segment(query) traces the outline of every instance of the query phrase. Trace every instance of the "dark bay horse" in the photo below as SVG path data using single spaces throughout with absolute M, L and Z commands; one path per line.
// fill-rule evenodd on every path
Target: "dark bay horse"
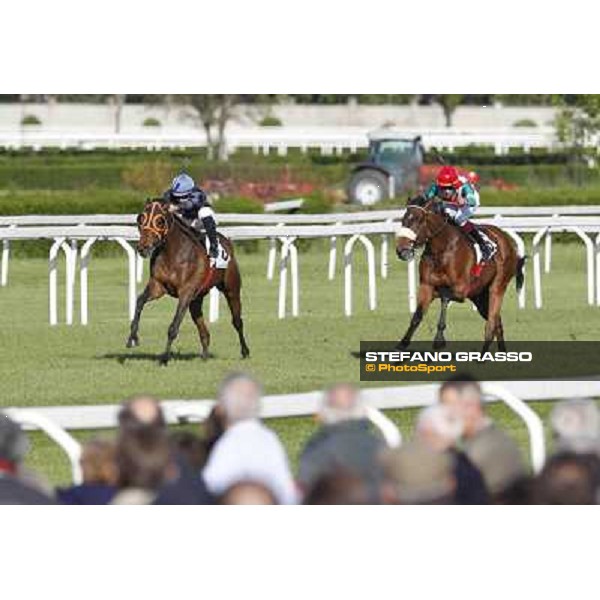
M 473 277 L 471 271 L 476 262 L 475 251 L 463 233 L 449 219 L 444 213 L 442 205 L 437 201 L 417 197 L 409 201 L 397 237 L 396 249 L 398 257 L 403 260 L 411 260 L 417 247 L 425 246 L 419 265 L 420 284 L 418 294 L 417 309 L 413 315 L 407 331 L 399 343 L 399 347 L 407 347 L 432 301 L 439 297 L 441 301 L 441 309 L 433 348 L 441 348 L 445 346 L 446 311 L 450 301 L 464 302 L 467 298 L 475 304 L 480 315 L 486 320 L 483 350 L 487 351 L 495 337 L 500 350 L 506 350 L 501 313 L 502 301 L 510 280 L 515 277 L 518 291 L 523 285 L 523 269 L 525 258 L 519 256 L 513 240 L 497 226 L 485 225 L 485 231 L 497 246 L 497 253 L 491 261 L 485 264 L 479 277 Z
M 211 268 L 205 246 L 193 229 L 168 210 L 168 205 L 161 198 L 147 201 L 137 220 L 140 237 L 137 248 L 142 257 L 151 257 L 149 282 L 137 300 L 136 309 L 126 347 L 134 347 L 139 345 L 138 331 L 140 317 L 145 304 L 166 294 L 178 299 L 177 309 L 168 330 L 167 344 L 161 359 L 161 364 L 167 364 L 170 357 L 171 347 L 178 334 L 181 323 L 188 309 L 198 331 L 202 349 L 201 356 L 205 360 L 209 355 L 210 334 L 203 317 L 202 307 L 204 298 L 211 288 L 216 286 L 226 299 L 232 316 L 232 323 L 238 334 L 242 358 L 249 356 L 249 350 L 244 336 L 240 296 L 241 278 L 231 241 L 220 235 L 220 241 L 230 258 L 226 269 Z

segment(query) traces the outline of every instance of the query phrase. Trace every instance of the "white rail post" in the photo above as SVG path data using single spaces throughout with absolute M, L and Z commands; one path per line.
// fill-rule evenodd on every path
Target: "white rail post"
M 81 455 L 81 445 L 70 434 L 59 425 L 39 412 L 31 409 L 8 409 L 7 413 L 10 418 L 21 425 L 27 425 L 36 427 L 40 429 L 58 445 L 61 447 L 68 457 L 71 467 L 72 480 L 75 485 L 82 483 L 83 477 L 80 461 Z
M 219 317 L 219 300 L 220 292 L 216 287 L 212 287 L 209 292 L 209 322 L 213 323 L 217 321 Z
M 545 447 L 544 428 L 540 418 L 526 403 L 511 392 L 499 385 L 490 383 L 483 383 L 483 390 L 484 394 L 495 396 L 501 400 L 519 416 L 524 421 L 529 433 L 529 438 L 532 468 L 536 474 L 540 472 L 544 465 L 546 452 Z
M 10 254 L 10 243 L 8 239 L 3 240 L 2 258 L 0 270 L 0 286 L 5 287 L 8 282 L 8 270 Z M 14 229 L 16 225 L 10 225 L 8 229 Z
M 144 266 L 144 259 L 140 254 L 136 252 L 136 281 L 138 284 L 142 283 L 143 278 Z
M 66 325 L 73 325 L 74 309 L 74 304 L 76 277 L 76 268 L 78 249 L 77 240 L 71 240 L 69 245 L 65 242 L 61 247 L 65 253 L 66 265 Z
M 286 313 L 287 280 L 288 268 L 288 263 L 291 262 L 292 292 L 292 315 L 297 317 L 298 311 L 298 278 L 297 255 L 297 249 L 294 244 L 295 238 L 280 238 L 281 244 L 280 273 L 278 310 L 278 319 L 285 319 Z
M 382 234 L 381 239 L 381 258 L 380 271 L 382 279 L 386 279 L 388 275 L 389 255 L 389 242 L 390 234 Z M 393 219 L 388 219 L 384 222 L 387 224 L 393 223 Z
M 97 238 L 89 238 L 83 245 L 81 249 L 80 260 L 80 321 L 81 325 L 88 325 L 89 320 L 88 303 L 88 269 L 90 257 L 90 251 Z
M 586 248 L 587 270 L 587 300 L 589 305 L 594 305 L 594 244 L 588 235 L 578 227 L 572 227 L 570 230 L 577 234 L 580 239 L 584 242 Z
M 136 288 L 136 252 L 130 244 L 124 239 L 120 237 L 110 238 L 119 244 L 126 252 L 128 259 L 128 297 L 129 321 L 133 320 L 135 313 L 137 289 Z
M 277 254 L 277 250 L 278 242 L 277 238 L 271 238 L 269 241 L 269 247 L 267 267 L 267 279 L 272 280 L 274 276 L 275 266 Z M 285 225 L 285 223 L 278 223 L 275 227 L 281 227 Z
M 352 316 L 352 252 L 356 241 L 360 241 L 365 248 L 367 253 L 369 306 L 370 310 L 375 310 L 376 306 L 376 276 L 375 251 L 372 242 L 365 236 L 361 234 L 353 234 L 347 241 L 344 247 L 344 298 L 345 316 Z
M 534 236 L 532 244 L 533 255 L 534 295 L 534 304 L 536 309 L 541 309 L 543 305 L 541 283 L 541 273 L 540 254 L 539 243 L 543 237 L 548 232 L 549 226 L 542 229 Z
M 524 258 L 526 254 L 525 244 L 521 236 L 511 229 L 505 228 L 504 230 L 515 242 L 517 246 L 517 253 L 520 258 Z M 522 266 L 523 284 L 521 288 L 517 293 L 518 307 L 521 309 L 525 308 L 526 304 L 526 262 Z
M 58 320 L 57 303 L 57 259 L 58 253 L 62 245 L 65 241 L 64 237 L 55 239 L 49 251 L 49 324 L 53 326 L 57 325 Z
M 552 234 L 550 230 L 545 239 L 544 265 L 544 272 L 549 273 L 551 269 L 552 253 Z M 557 219 L 561 216 L 559 214 L 555 214 L 551 216 L 553 219 Z
M 337 236 L 331 236 L 330 239 L 329 264 L 328 265 L 328 278 L 330 281 L 334 279 L 335 275 L 336 266 L 337 258 Z M 336 222 L 333 226 L 338 226 L 342 223 Z
M 297 317 L 299 314 L 299 280 L 298 257 L 298 250 L 294 243 L 295 238 L 294 237 L 290 245 L 290 258 L 291 274 L 292 296 L 292 316 Z
M 408 282 L 408 297 L 409 311 L 412 315 L 416 311 L 417 305 L 417 290 L 416 281 L 417 273 L 416 264 L 416 260 L 413 256 L 408 262 L 407 274 Z
M 600 307 L 600 232 L 596 238 L 595 242 L 596 250 L 596 305 Z

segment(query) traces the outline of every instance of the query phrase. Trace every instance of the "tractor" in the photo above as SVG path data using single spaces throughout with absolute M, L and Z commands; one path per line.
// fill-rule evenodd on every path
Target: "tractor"
M 362 205 L 373 205 L 387 198 L 393 198 L 403 190 L 416 188 L 419 183 L 421 169 L 424 158 L 424 151 L 420 136 L 412 138 L 402 137 L 389 131 L 378 133 L 369 134 L 369 153 L 368 160 L 355 166 L 347 186 L 347 194 L 350 202 Z

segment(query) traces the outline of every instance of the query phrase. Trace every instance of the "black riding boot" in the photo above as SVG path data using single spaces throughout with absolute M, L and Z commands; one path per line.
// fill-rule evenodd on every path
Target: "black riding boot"
M 487 240 L 477 228 L 473 226 L 471 230 L 466 232 L 469 238 L 480 247 L 482 254 L 482 261 L 485 262 L 489 261 L 492 257 L 494 253 L 494 249 L 490 242 Z
M 210 243 L 210 249 L 209 253 L 212 258 L 216 258 L 218 255 L 218 241 L 216 225 L 215 221 L 212 216 L 201 218 L 203 227 L 206 233 Z

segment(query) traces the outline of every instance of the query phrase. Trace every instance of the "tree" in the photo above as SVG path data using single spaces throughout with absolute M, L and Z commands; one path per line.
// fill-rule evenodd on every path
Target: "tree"
M 435 98 L 436 102 L 441 106 L 443 111 L 447 127 L 452 127 L 452 122 L 453 116 L 456 109 L 462 102 L 464 97 L 463 95 L 455 95 L 447 94 L 445 95 L 436 95 Z
M 176 98 L 178 102 L 186 104 L 193 109 L 200 121 L 206 134 L 208 158 L 223 160 L 227 158 L 225 131 L 227 124 L 234 115 L 236 106 L 241 100 L 241 95 L 213 94 L 202 94 L 198 95 L 181 95 Z
M 600 131 L 600 95 L 582 94 L 580 95 L 556 96 L 554 102 L 559 109 L 556 120 L 557 133 L 560 140 L 573 148 L 581 152 Z

